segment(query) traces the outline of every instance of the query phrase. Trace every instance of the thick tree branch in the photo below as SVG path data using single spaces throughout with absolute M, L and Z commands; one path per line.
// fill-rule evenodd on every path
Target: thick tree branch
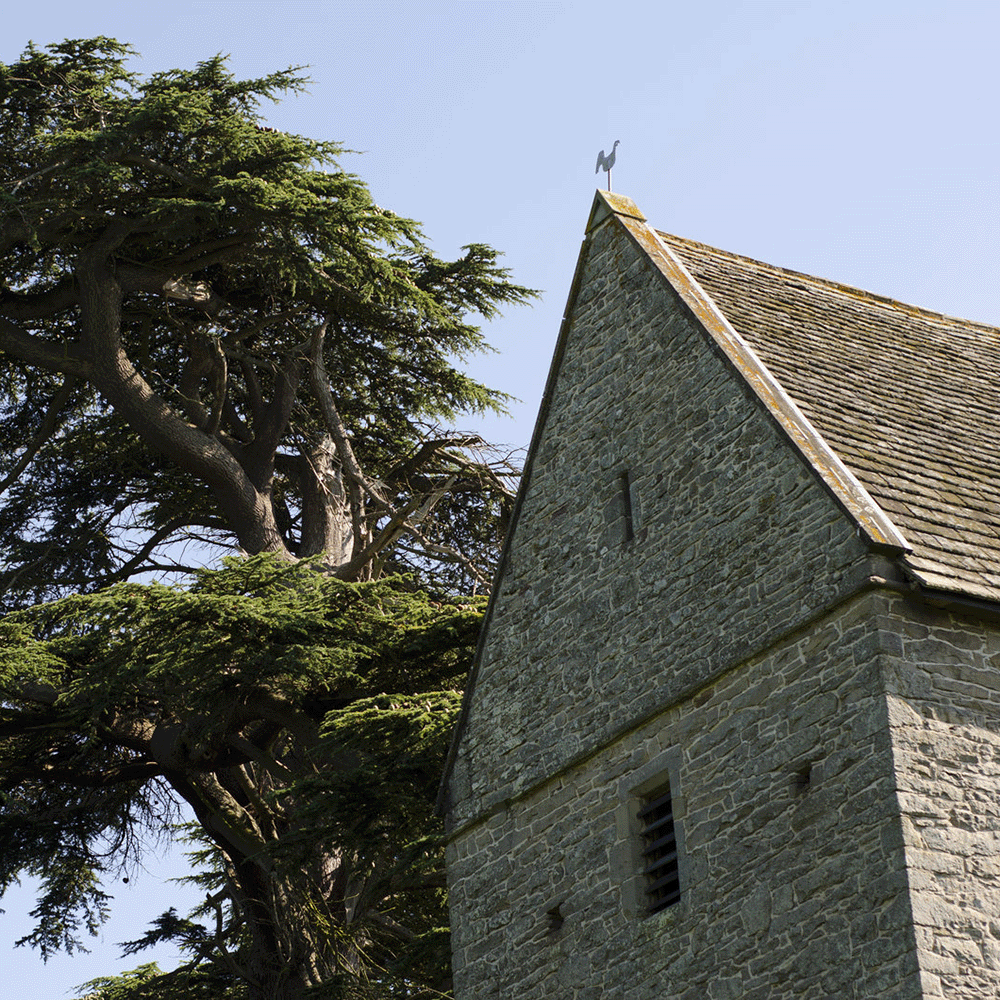
M 377 535 L 361 548 L 356 550 L 349 562 L 337 568 L 335 572 L 339 578 L 348 580 L 355 579 L 362 569 L 380 553 L 407 532 L 407 520 L 420 506 L 421 498 L 413 498 L 401 508 L 394 511 L 387 522 L 379 531 Z
M 244 379 L 247 398 L 250 414 L 250 428 L 251 440 L 254 434 L 254 429 L 259 423 L 263 422 L 265 405 L 259 378 L 256 372 L 254 362 L 252 358 L 242 353 L 231 352 L 232 356 L 239 362 L 241 372 Z
M 27 781 L 37 781 L 80 788 L 109 788 L 124 784 L 146 781 L 163 775 L 163 769 L 155 762 L 146 761 L 126 764 L 97 771 L 92 771 L 57 762 L 50 764 L 24 765 L 4 768 L 3 782 L 10 787 L 16 782 Z
M 334 442 L 345 473 L 381 505 L 389 507 L 381 488 L 366 477 L 353 450 L 348 432 L 335 405 L 322 352 L 328 322 L 324 322 L 313 333 L 310 344 L 311 384 L 322 411 L 325 425 Z
M 73 280 L 65 280 L 42 292 L 25 294 L 6 291 L 0 294 L 0 313 L 9 319 L 22 322 L 49 318 L 57 315 L 77 305 L 78 301 L 78 293 Z
M 42 368 L 47 371 L 88 379 L 94 371 L 91 363 L 82 357 L 77 345 L 69 343 L 57 344 L 26 333 L 4 317 L 0 316 L 0 350 L 21 362 Z
M 271 398 L 255 417 L 253 427 L 253 441 L 243 449 L 242 464 L 251 480 L 261 490 L 269 490 L 274 468 L 274 458 L 288 425 L 297 398 L 301 372 L 301 360 L 291 356 L 275 374 Z
M 228 369 L 226 356 L 218 339 L 211 338 L 210 351 L 213 364 L 213 406 L 205 432 L 213 436 L 217 434 L 220 428 L 227 397 Z M 272 451 L 277 448 L 277 440 Z
M 121 291 L 107 267 L 92 258 L 82 262 L 78 270 L 86 336 L 93 349 L 94 367 L 88 374 L 92 382 L 146 443 L 210 486 L 220 501 L 220 506 L 241 544 L 248 552 L 272 551 L 287 556 L 287 550 L 275 523 L 267 496 L 249 480 L 240 463 L 225 445 L 184 420 L 160 397 L 138 373 L 120 346 L 119 323 Z

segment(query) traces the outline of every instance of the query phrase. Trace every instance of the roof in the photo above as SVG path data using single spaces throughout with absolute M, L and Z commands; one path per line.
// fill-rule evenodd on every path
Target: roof
M 791 271 L 663 233 L 655 236 L 677 259 L 832 450 L 901 533 L 911 550 L 901 557 L 905 567 L 923 586 L 996 601 L 1000 596 L 1000 329 L 931 312 L 843 285 Z
M 927 591 L 988 603 L 994 613 L 1000 604 L 1000 328 L 935 313 L 841 284 L 775 266 L 652 229 L 631 198 L 598 189 L 570 294 L 497 576 L 501 580 L 560 366 L 591 232 L 612 219 L 623 227 L 737 370 L 871 545 L 898 559 L 906 572 Z M 466 723 L 496 601 L 495 585 L 442 781 L 438 809 L 445 809 L 446 792 Z

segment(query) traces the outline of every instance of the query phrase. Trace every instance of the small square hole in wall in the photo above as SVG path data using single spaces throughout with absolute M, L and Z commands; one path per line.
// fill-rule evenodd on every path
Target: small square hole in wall
M 810 788 L 812 781 L 812 763 L 807 763 L 796 770 L 793 775 L 792 782 L 792 786 L 793 792 L 797 795 L 804 795 Z

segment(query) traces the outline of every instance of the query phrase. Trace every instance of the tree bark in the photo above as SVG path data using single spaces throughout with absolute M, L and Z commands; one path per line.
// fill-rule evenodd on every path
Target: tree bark
M 89 362 L 89 380 L 149 446 L 207 484 L 219 501 L 220 509 L 243 549 L 250 553 L 271 552 L 291 558 L 275 519 L 268 489 L 254 484 L 234 454 L 217 439 L 179 416 L 139 374 L 121 346 L 120 333 L 122 291 L 106 259 L 94 252 L 79 260 L 76 271 L 80 292 L 83 351 Z

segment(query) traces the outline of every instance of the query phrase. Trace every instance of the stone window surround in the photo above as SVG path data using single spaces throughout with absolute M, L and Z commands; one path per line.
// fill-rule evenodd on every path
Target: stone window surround
M 618 802 L 615 812 L 616 842 L 610 853 L 611 877 L 620 884 L 622 907 L 628 919 L 666 919 L 687 911 L 690 904 L 690 875 L 684 836 L 686 805 L 683 788 L 679 780 L 682 758 L 681 748 L 671 746 L 621 779 L 619 783 Z M 644 823 L 638 816 L 649 795 L 669 783 L 671 793 L 675 834 L 677 846 L 680 901 L 654 914 L 649 914 L 648 881 L 643 872 L 646 866 L 642 853 L 645 848 Z

